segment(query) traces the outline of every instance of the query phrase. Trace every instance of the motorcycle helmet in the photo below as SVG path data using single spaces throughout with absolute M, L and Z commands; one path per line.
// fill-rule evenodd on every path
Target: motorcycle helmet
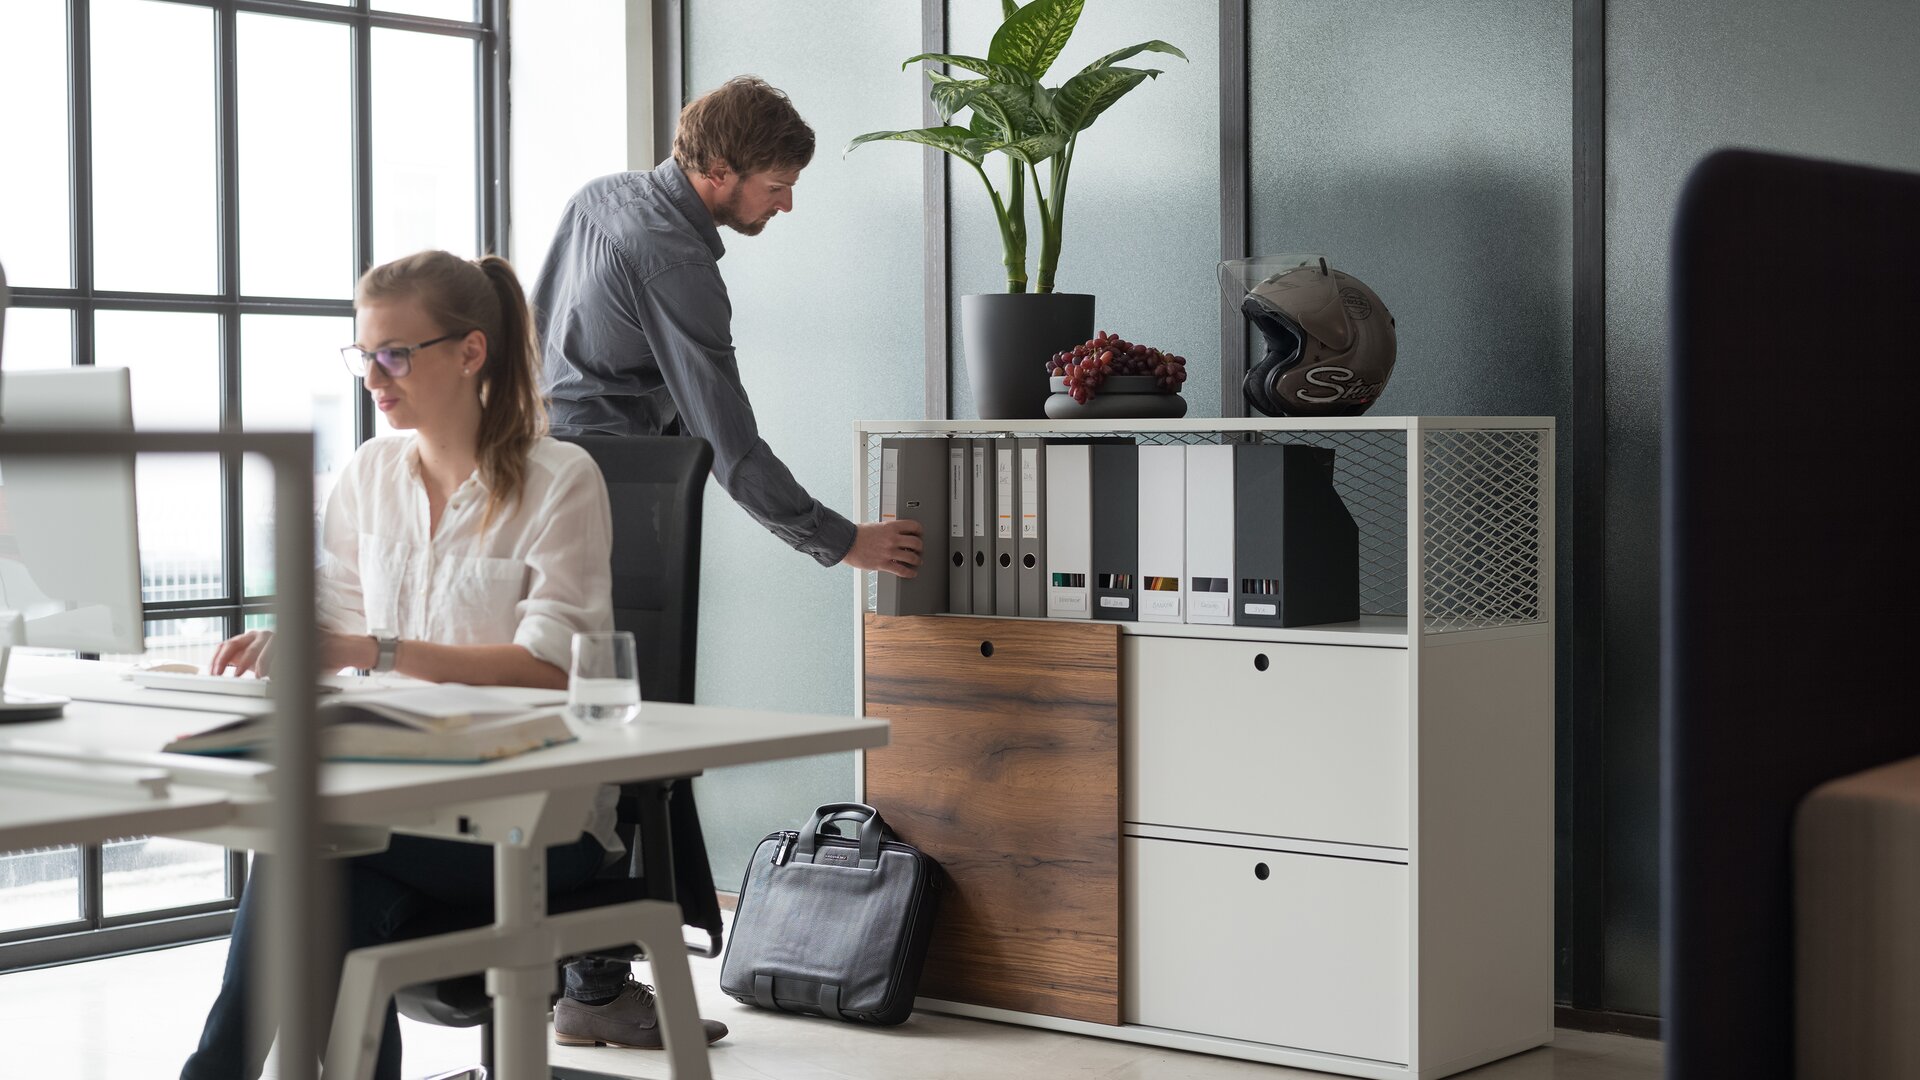
M 1265 341 L 1265 356 L 1250 367 L 1242 383 L 1248 406 L 1268 416 L 1355 416 L 1366 412 L 1384 391 L 1396 357 L 1395 322 L 1390 312 L 1374 291 L 1357 278 L 1332 267 L 1320 255 L 1281 255 L 1221 262 L 1220 279 L 1223 292 L 1260 331 Z

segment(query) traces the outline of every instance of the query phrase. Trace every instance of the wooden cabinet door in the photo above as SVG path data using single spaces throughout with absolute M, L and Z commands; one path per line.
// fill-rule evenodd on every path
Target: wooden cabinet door
M 864 661 L 866 713 L 892 722 L 890 744 L 866 754 L 865 793 L 901 837 L 937 858 L 948 875 L 919 993 L 926 997 L 1108 1024 L 1120 1023 L 1120 793 L 1119 634 L 1115 626 L 1061 621 L 879 616 L 866 615 Z

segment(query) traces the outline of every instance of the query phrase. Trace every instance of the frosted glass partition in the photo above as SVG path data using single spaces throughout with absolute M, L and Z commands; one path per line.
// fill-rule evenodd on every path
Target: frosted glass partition
M 688 83 L 696 95 L 739 73 L 756 73 L 787 93 L 816 133 L 817 153 L 795 188 L 793 214 L 779 216 L 756 238 L 721 230 L 728 252 L 720 264 L 732 300 L 734 341 L 745 386 L 757 409 L 762 436 L 815 497 L 846 514 L 854 508 L 846 449 L 855 418 L 918 416 L 923 408 L 921 155 L 915 147 L 873 146 L 842 158 L 841 150 L 853 136 L 870 130 L 920 126 L 919 89 L 899 63 L 919 50 L 919 6 L 891 0 L 792 0 L 771 6 L 755 0 L 703 0 L 686 6 Z M 846 602 L 852 584 L 848 568 L 826 570 L 779 542 L 710 484 L 703 547 L 698 697 L 701 702 L 844 714 L 852 705 L 852 634 Z M 705 830 L 720 888 L 735 888 L 753 844 L 769 830 L 800 825 L 815 804 L 853 795 L 851 754 L 715 771 L 699 780 Z

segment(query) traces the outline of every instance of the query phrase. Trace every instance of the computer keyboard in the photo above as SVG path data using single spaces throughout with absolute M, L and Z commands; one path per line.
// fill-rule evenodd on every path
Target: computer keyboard
M 127 676 L 135 685 L 162 690 L 221 694 L 237 696 L 265 697 L 271 692 L 272 682 L 266 678 L 225 676 L 153 671 L 136 671 Z M 322 693 L 331 693 L 340 690 L 338 686 L 322 684 L 315 688 Z

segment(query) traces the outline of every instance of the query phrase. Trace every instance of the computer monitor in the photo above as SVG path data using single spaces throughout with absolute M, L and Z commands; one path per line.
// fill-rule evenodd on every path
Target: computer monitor
M 144 650 L 133 455 L 85 458 L 0 456 L 0 678 L 4 678 L 6 648 L 21 646 L 100 652 L 138 653 Z M 132 431 L 130 373 L 124 368 L 77 367 L 59 370 L 0 373 L 0 430 L 11 432 L 47 428 Z M 0 722 L 56 716 L 64 700 L 0 689 Z

